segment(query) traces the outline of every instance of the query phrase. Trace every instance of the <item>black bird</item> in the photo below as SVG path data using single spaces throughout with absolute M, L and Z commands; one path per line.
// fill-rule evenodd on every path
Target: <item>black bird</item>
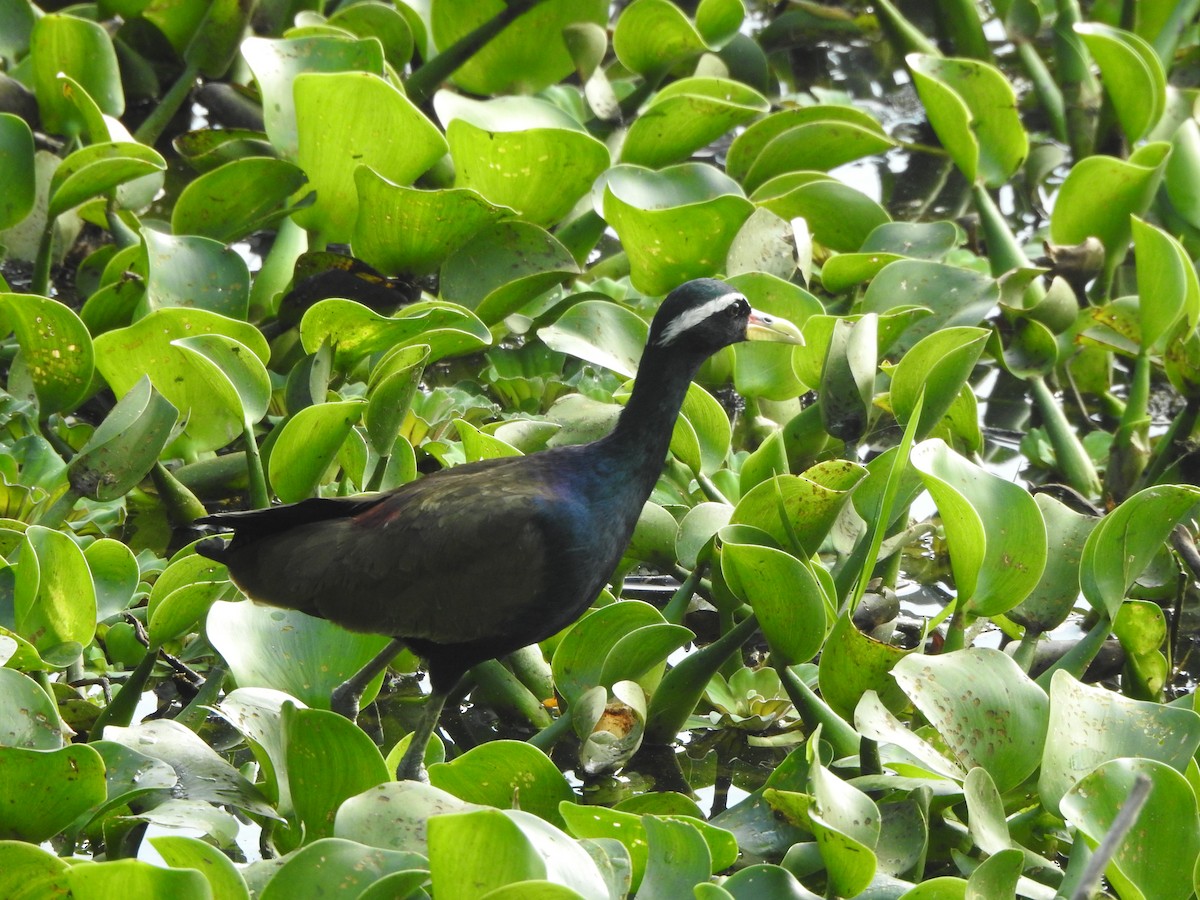
M 334 692 L 334 708 L 354 718 L 363 687 L 406 645 L 427 662 L 432 691 L 397 772 L 400 779 L 421 777 L 424 752 L 447 695 L 470 667 L 549 637 L 577 619 L 595 599 L 618 563 L 666 458 L 673 427 L 689 384 L 703 362 L 721 348 L 746 339 L 803 342 L 794 324 L 755 312 L 744 296 L 718 280 L 698 279 L 682 285 L 666 297 L 653 320 L 633 391 L 612 433 L 590 444 L 557 448 L 522 457 L 483 461 L 443 470 L 384 493 L 348 498 L 318 498 L 268 509 L 210 515 L 197 522 L 235 532 L 230 544 L 216 538 L 198 544 L 199 553 L 226 564 L 235 583 L 253 599 L 331 620 L 351 630 L 389 635 L 395 638 L 379 656 Z

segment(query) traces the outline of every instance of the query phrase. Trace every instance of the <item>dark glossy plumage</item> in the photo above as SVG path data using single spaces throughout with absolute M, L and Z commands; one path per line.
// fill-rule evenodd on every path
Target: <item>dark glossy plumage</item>
M 235 582 L 252 598 L 329 619 L 351 629 L 394 636 L 426 660 L 431 679 L 430 715 L 435 718 L 446 695 L 469 667 L 550 636 L 579 617 L 599 593 L 618 562 L 666 457 L 673 425 L 690 382 L 705 359 L 726 345 L 747 339 L 799 340 L 794 326 L 753 313 L 746 299 L 719 281 L 704 279 L 687 283 L 667 296 L 654 319 L 634 389 L 613 433 L 591 444 L 553 449 L 525 457 L 481 462 L 444 470 L 380 495 L 314 500 L 269 509 L 209 516 L 200 523 L 234 531 L 233 542 L 205 541 L 199 552 L 226 564 Z M 400 766 L 400 777 L 416 777 L 432 720 Z

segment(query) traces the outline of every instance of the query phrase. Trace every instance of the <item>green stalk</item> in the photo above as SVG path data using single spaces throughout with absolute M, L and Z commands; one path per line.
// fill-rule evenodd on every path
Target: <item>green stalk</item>
M 942 652 L 947 653 L 965 648 L 965 632 L 970 614 L 966 612 L 965 607 L 960 598 L 955 600 L 953 613 L 950 618 L 947 628 L 944 645 Z
M 1048 692 L 1053 674 L 1060 669 L 1066 671 L 1077 679 L 1081 678 L 1110 634 L 1111 624 L 1107 617 L 1102 617 L 1075 646 L 1052 665 L 1036 679 L 1037 684 Z
M 55 219 L 48 219 L 40 239 L 31 280 L 31 293 L 42 296 L 47 296 L 49 288 L 52 249 Z
M 1178 42 L 1185 30 L 1200 10 L 1200 0 L 1181 0 L 1171 5 L 1171 11 L 1161 31 L 1152 43 L 1153 48 L 1160 59 L 1166 72 L 1170 72 Z
M 1039 375 L 1029 379 L 1031 393 L 1041 416 L 1048 435 L 1054 448 L 1059 467 L 1069 484 L 1087 497 L 1094 498 L 1101 494 L 1101 482 L 1093 464 L 1074 429 L 1070 425 L 1062 408 Z
M 73 510 L 75 505 L 83 495 L 69 485 L 64 492 L 37 518 L 37 524 L 47 528 L 56 529 L 63 523 Z
M 1200 416 L 1200 399 L 1189 398 L 1184 407 L 1173 420 L 1167 431 L 1156 441 L 1148 462 L 1136 484 L 1134 492 L 1157 483 L 1167 469 L 1178 457 L 1177 449 L 1191 434 Z
M 938 16 L 958 55 L 965 56 L 988 62 L 992 56 L 980 19 L 976 3 L 971 0 L 938 0 L 937 6 Z
M 699 565 L 688 574 L 661 612 L 668 623 L 678 625 L 683 624 L 687 608 L 700 580 L 703 566 Z
M 439 86 L 489 42 L 520 16 L 544 2 L 546 0 L 510 0 L 507 6 L 494 18 L 482 24 L 413 72 L 405 84 L 406 93 L 411 101 L 418 106 L 424 105 Z
M 1055 82 L 1049 69 L 1033 44 L 1027 41 L 1021 40 L 1016 43 L 1017 53 L 1033 85 L 1035 93 L 1048 120 L 1051 132 L 1056 140 L 1066 143 L 1069 135 L 1065 100 L 1062 91 Z
M 205 508 L 192 492 L 178 481 L 160 462 L 156 462 L 150 473 L 154 484 L 166 508 L 169 520 L 176 527 L 188 525 L 196 519 L 206 514 Z
M 568 707 L 546 727 L 529 738 L 527 743 L 545 752 L 549 752 L 555 743 L 569 732 L 573 725 L 573 718 L 572 709 Z
M 252 508 L 259 509 L 267 508 L 270 504 L 270 500 L 262 461 L 252 425 L 247 422 L 243 435 L 246 452 L 246 460 L 250 491 L 250 499 Z
M 888 0 L 877 0 L 874 4 L 876 15 L 886 38 L 901 56 L 914 52 L 940 57 L 941 53 L 933 42 L 928 39 L 923 33 L 904 17 L 900 11 Z
M 109 725 L 128 727 L 132 720 L 158 656 L 157 649 L 148 649 L 144 657 L 131 673 L 114 698 L 99 714 L 89 732 L 89 743 L 102 739 L 104 728 Z
M 1073 157 L 1077 161 L 1092 154 L 1095 145 L 1096 124 L 1101 102 L 1101 90 L 1091 69 L 1091 59 L 1081 38 L 1072 28 L 1083 20 L 1077 0 L 1057 0 L 1057 16 L 1054 27 L 1054 56 L 1057 61 L 1057 76 L 1065 104 L 1067 131 Z
M 476 665 L 472 670 L 477 682 L 472 695 L 484 699 L 503 719 L 507 716 L 517 717 L 541 729 L 547 728 L 552 722 L 551 715 L 539 699 L 509 670 L 498 661 L 493 659 Z
M 980 226 L 987 244 L 990 267 L 992 274 L 997 277 L 1015 268 L 1027 268 L 1032 265 L 1012 231 L 1008 223 L 985 186 L 977 182 L 972 188 L 972 200 L 980 219 Z
M 162 132 L 186 100 L 194 86 L 199 73 L 199 66 L 189 61 L 176 81 L 136 131 L 134 137 L 139 142 L 151 146 L 156 143 Z
M 229 670 L 227 664 L 218 657 L 194 697 L 174 720 L 195 732 L 206 722 L 209 712 L 208 708 L 216 703 Z
M 1022 671 L 1028 674 L 1032 665 L 1041 633 L 1030 628 L 1026 628 L 1013 657 L 1015 662 L 1019 665 Z
M 834 758 L 856 756 L 860 747 L 860 735 L 841 717 L 822 700 L 797 676 L 786 665 L 775 665 L 776 670 L 786 691 L 805 724 L 806 729 L 811 733 L 819 724 L 822 728 L 822 737 L 828 740 L 834 750 Z
M 1110 448 L 1105 487 L 1110 496 L 1119 501 L 1129 495 L 1143 474 L 1147 460 L 1149 415 L 1148 410 L 1150 387 L 1151 364 L 1149 354 L 1143 350 L 1136 358 L 1133 374 L 1129 387 L 1124 413 Z

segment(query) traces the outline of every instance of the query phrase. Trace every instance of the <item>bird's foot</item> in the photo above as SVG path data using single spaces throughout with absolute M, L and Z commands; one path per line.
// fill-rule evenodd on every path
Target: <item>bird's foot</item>
M 344 682 L 334 689 L 331 694 L 331 710 L 355 722 L 360 709 L 361 691 L 352 682 Z

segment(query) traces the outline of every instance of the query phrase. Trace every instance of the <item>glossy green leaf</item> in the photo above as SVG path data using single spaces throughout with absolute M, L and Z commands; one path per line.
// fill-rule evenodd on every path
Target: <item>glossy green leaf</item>
M 84 125 L 79 119 L 74 106 L 61 91 L 57 75 L 64 72 L 83 87 L 105 113 L 112 116 L 119 116 L 124 112 L 125 101 L 116 52 L 108 32 L 97 22 L 71 15 L 53 14 L 41 16 L 33 27 L 29 49 L 33 83 L 44 127 L 50 133 L 77 136 Z
M 271 143 L 284 158 L 296 161 L 298 143 L 293 84 L 299 74 L 307 72 L 343 73 L 353 71 L 383 75 L 383 58 L 382 47 L 378 40 L 323 35 L 282 40 L 250 37 L 242 42 L 241 51 L 262 92 L 265 129 Z M 374 118 L 369 110 L 367 116 Z
M 1001 187 L 1023 163 L 1029 151 L 1027 137 L 1019 117 L 1015 92 L 1002 73 L 988 63 L 970 59 L 957 59 L 911 54 L 906 58 L 932 127 L 957 166 L 969 181 L 981 180 L 988 187 Z
M 70 864 L 53 854 L 29 842 L 0 840 L 0 894 L 13 900 L 41 900 L 45 898 L 65 895 L 69 891 L 66 874 Z
M 69 307 L 45 297 L 29 294 L 0 293 L 0 330 L 12 329 L 21 348 L 22 358 L 37 397 L 40 413 L 43 418 L 53 413 L 71 411 L 90 393 L 94 364 L 94 348 L 86 327 Z
M 192 837 L 181 835 L 159 835 L 148 840 L 170 867 L 177 869 L 192 869 L 201 872 L 209 884 L 214 900 L 249 900 L 249 893 L 241 874 L 227 856 L 209 844 Z
M 1172 150 L 1167 162 L 1165 172 L 1165 190 L 1174 210 L 1194 228 L 1200 228 L 1200 178 L 1197 174 L 1200 170 L 1200 123 L 1190 117 L 1181 123 L 1172 138 Z
M 502 97 L 481 103 L 443 90 L 433 100 L 439 117 L 446 129 L 446 138 L 455 167 L 455 187 L 475 190 L 491 204 L 516 210 L 523 220 L 548 228 L 562 219 L 591 188 L 597 177 L 610 165 L 609 149 L 560 109 L 546 101 L 531 97 Z
M 1024 857 L 1019 849 L 1005 849 L 993 854 L 972 872 L 968 880 L 965 900 L 988 900 L 995 897 L 1015 895 L 1024 864 Z
M 613 49 L 621 63 L 633 72 L 646 75 L 665 71 L 678 62 L 698 55 L 711 48 L 697 28 L 676 5 L 665 0 L 635 0 L 619 15 L 613 35 Z
M 413 28 L 408 17 L 399 9 L 374 0 L 337 8 L 329 18 L 329 24 L 342 28 L 361 38 L 377 37 L 383 45 L 385 58 L 389 65 L 399 71 L 411 60 L 415 47 Z M 415 13 L 410 18 L 416 18 Z
M 1046 523 L 1046 530 L 1049 543 L 1046 566 L 1038 583 L 1024 600 L 1006 614 L 1010 619 L 1038 633 L 1049 631 L 1065 621 L 1079 596 L 1080 586 L 1080 563 L 1085 542 L 1099 520 L 1076 512 L 1048 494 L 1039 493 L 1034 498 Z
M 212 896 L 209 883 L 201 873 L 192 869 L 168 869 L 135 859 L 110 860 L 102 865 L 81 865 L 73 867 L 65 874 L 71 897 L 81 900 L 118 900 L 133 896 L 168 896 L 182 900 L 207 900 Z
M 224 566 L 194 553 L 174 560 L 154 583 L 147 605 L 147 623 L 152 646 L 156 647 L 169 640 L 179 637 L 193 629 L 217 598 L 229 592 L 228 574 Z
M 510 210 L 490 203 L 477 191 L 468 189 L 427 190 L 395 184 L 367 166 L 354 170 L 359 206 L 352 243 L 356 256 L 386 274 L 408 273 L 423 274 L 437 270 L 446 259 L 486 226 L 514 213 Z
M 841 165 L 884 152 L 892 147 L 893 143 L 873 120 L 866 126 L 838 115 L 830 118 L 805 118 L 770 139 L 756 156 L 741 180 L 746 190 L 756 194 L 773 180 L 787 174 L 812 171 L 826 172 Z M 785 182 L 781 182 L 780 186 L 769 189 L 767 196 L 775 196 Z M 777 204 L 777 212 L 790 206 L 786 199 Z M 821 200 L 818 194 L 813 202 L 820 204 Z M 845 196 L 853 197 L 853 192 L 846 191 Z M 823 202 L 828 203 L 832 198 L 827 195 Z
M 68 477 L 73 488 L 82 495 L 103 501 L 120 498 L 146 477 L 169 440 L 178 419 L 178 410 L 153 388 L 147 376 L 142 376 L 117 403 L 68 465 Z
M 768 532 L 782 547 L 792 547 L 793 534 L 799 545 L 797 550 L 807 555 L 817 551 L 856 485 L 866 476 L 865 467 L 845 460 L 832 460 L 813 467 L 800 476 L 782 475 L 763 482 L 744 495 L 736 506 L 730 521 L 735 525 L 750 525 Z M 786 523 L 781 517 L 787 515 Z
M 1081 38 L 1100 69 L 1102 83 L 1115 111 L 1118 120 L 1130 144 L 1134 144 L 1146 136 L 1162 115 L 1167 103 L 1165 74 L 1158 56 L 1150 45 L 1136 34 L 1096 22 L 1074 24 L 1074 30 Z
M 648 335 L 648 325 L 634 313 L 615 303 L 605 300 L 585 300 L 569 307 L 554 323 L 539 330 L 538 337 L 552 349 L 610 369 L 626 377 L 633 377 Z
M 647 843 L 647 861 L 645 873 L 637 895 L 650 900 L 667 900 L 687 894 L 693 885 L 706 879 L 712 867 L 712 861 L 704 837 L 695 826 L 684 820 L 661 819 L 653 816 L 644 816 L 642 821 Z
M 977 327 L 958 326 L 943 328 L 922 338 L 904 355 L 892 376 L 891 404 L 898 421 L 906 424 L 916 407 L 919 398 L 923 398 L 917 436 L 925 437 L 942 421 L 963 389 L 986 345 L 989 332 Z
M 838 105 L 818 105 L 781 110 L 753 124 L 736 137 L 729 149 L 726 166 L 729 175 L 739 181 L 744 181 L 757 160 L 774 141 L 794 129 L 818 123 L 830 126 L 840 123 L 855 131 L 873 132 L 877 137 L 886 140 L 882 127 L 869 113 L 853 107 Z M 829 168 L 822 160 L 815 166 L 795 165 L 783 171 L 815 170 L 814 175 Z
M 89 145 L 70 154 L 55 171 L 51 180 L 48 214 L 52 219 L 92 198 L 107 194 L 119 186 L 165 170 L 166 164 L 162 156 L 150 147 L 126 141 L 113 141 Z
M 564 823 L 558 809 L 560 802 L 575 802 L 575 793 L 555 765 L 537 748 L 523 742 L 502 740 L 489 742 L 473 748 L 453 761 L 429 767 L 429 778 L 432 785 L 471 803 L 495 807 L 520 809 L 538 816 L 561 828 Z
M 68 826 L 80 815 L 105 799 L 104 762 L 93 748 L 85 744 L 74 744 L 54 750 L 27 749 L 18 747 L 0 747 L 0 778 L 7 787 L 0 801 L 0 840 L 21 840 L 37 843 L 47 840 Z
M 881 819 L 878 807 L 870 797 L 836 776 L 822 765 L 816 764 L 810 772 L 810 786 L 813 802 L 808 811 L 808 819 L 831 882 L 839 895 L 854 896 L 863 891 L 874 877 L 877 864 L 874 851 L 879 836 Z
M 1135 217 L 1132 221 L 1133 240 L 1136 257 L 1139 299 L 1138 308 L 1143 346 L 1148 351 L 1154 350 L 1170 335 L 1178 322 L 1185 321 L 1189 333 L 1194 330 L 1200 317 L 1200 284 L 1192 261 L 1177 240 L 1162 230 Z
M 649 294 L 663 294 L 687 280 L 720 272 L 735 234 L 754 209 L 735 183 L 713 167 L 698 163 L 685 163 L 656 172 L 636 166 L 622 165 L 611 168 L 605 177 L 601 204 L 604 218 L 619 235 L 630 260 L 632 281 L 639 290 Z
M 1120 896 L 1186 900 L 1193 891 L 1192 873 L 1200 848 L 1200 824 L 1194 792 L 1185 778 L 1170 766 L 1154 759 L 1125 759 L 1107 760 L 1069 789 L 1061 803 L 1062 811 L 1084 834 L 1090 845 L 1096 845 L 1107 835 L 1114 820 L 1124 806 L 1137 778 L 1144 777 L 1150 780 L 1151 788 L 1146 804 L 1115 852 L 1105 871 L 1106 876 Z M 1169 830 L 1170 838 L 1165 840 L 1165 829 Z
M 553 236 L 543 229 L 527 222 L 509 221 L 486 226 L 444 261 L 441 271 L 440 285 L 442 298 L 473 310 L 486 325 L 494 325 L 552 287 L 580 271 L 569 251 Z
M 572 71 L 574 66 L 562 37 L 564 27 L 580 22 L 607 23 L 607 5 L 601 0 L 553 0 L 528 10 L 481 49 L 472 54 L 468 61 L 454 72 L 453 79 L 463 90 L 482 95 L 517 93 L 534 93 L 558 81 Z M 460 4 L 440 2 L 431 4 L 429 21 L 431 36 L 437 47 L 444 49 L 501 13 L 505 7 L 500 0 L 487 0 L 464 7 Z
M 803 218 L 811 231 L 813 240 L 825 247 L 840 252 L 856 251 L 873 231 L 890 221 L 890 216 L 882 206 L 860 191 L 823 174 L 804 171 L 777 175 L 758 186 L 750 196 L 754 202 L 786 219 Z M 822 284 L 826 280 L 822 269 Z
M 402 93 L 379 77 L 368 73 L 306 73 L 295 77 L 294 88 L 298 148 L 295 162 L 303 169 L 317 197 L 314 205 L 297 209 L 293 217 L 298 224 L 321 235 L 325 241 L 349 241 L 353 236 L 359 209 L 354 170 L 366 164 L 382 176 L 398 184 L 410 184 L 445 154 L 447 146 L 440 132 Z
M 1002 793 L 1022 783 L 1041 764 L 1043 749 L 1063 739 L 1051 720 L 1050 705 L 1044 692 L 1025 675 L 1007 655 L 992 649 L 971 648 L 937 656 L 909 655 L 893 668 L 894 677 L 965 768 L 980 766 L 988 772 Z M 1048 726 L 1055 740 L 1047 741 Z
M 39 526 L 30 526 L 25 533 L 13 594 L 15 630 L 43 653 L 61 644 L 86 646 L 95 634 L 96 614 L 95 590 L 85 557 L 75 542 L 64 533 Z
M 308 895 L 348 893 L 363 897 L 365 890 L 389 874 L 419 869 L 423 882 L 427 865 L 424 858 L 414 853 L 385 850 L 338 838 L 323 838 L 301 849 L 286 860 L 258 896 L 263 900 L 281 900 Z
M 348 632 L 331 623 L 296 612 L 271 608 L 252 603 L 232 603 L 217 600 L 208 612 L 206 630 L 210 640 L 229 666 L 240 687 L 268 687 L 283 691 L 313 707 L 328 709 L 332 691 L 382 650 L 387 641 L 385 637 Z M 369 685 L 362 702 L 369 703 L 378 692 L 381 676 Z
M 905 330 L 901 342 L 901 347 L 910 347 L 920 338 L 946 327 L 978 325 L 999 301 L 999 291 L 995 280 L 977 272 L 955 266 L 922 260 L 901 260 L 886 266 L 872 281 L 863 299 L 862 311 L 884 314 L 910 306 L 924 307 L 933 311 L 933 315 L 921 318 Z
M 239 415 L 247 428 L 265 417 L 270 402 L 271 392 L 270 378 L 262 361 L 251 349 L 232 338 L 217 333 L 179 339 L 171 343 L 198 358 L 192 361 L 214 395 L 222 398 L 233 412 Z
M 972 464 L 939 440 L 929 440 L 915 446 L 910 457 L 938 507 L 946 533 L 960 608 L 977 615 L 993 615 L 1006 612 L 1026 597 L 1036 586 L 1045 567 L 1047 555 L 1046 527 L 1039 508 L 1029 493 L 1012 482 Z
M 367 434 L 373 448 L 380 454 L 390 453 L 419 384 L 429 353 L 429 346 L 419 344 L 400 348 L 386 355 L 372 371 L 369 387 L 367 407 L 364 416 Z
M 285 502 L 295 502 L 313 495 L 323 481 L 354 426 L 360 421 L 366 406 L 360 399 L 319 404 L 303 409 L 287 421 L 272 448 L 269 465 L 269 480 L 277 496 Z
M 172 230 L 178 235 L 189 234 L 211 238 L 226 244 L 271 225 L 286 213 L 283 207 L 288 198 L 297 192 L 307 180 L 303 171 L 296 166 L 283 160 L 261 157 L 249 157 L 228 162 L 202 175 L 189 183 L 180 194 L 172 213 Z
M 8 186 L 0 201 L 0 230 L 8 228 L 24 219 L 34 206 L 36 182 L 33 135 L 28 125 L 20 118 L 10 113 L 0 113 L 0 180 Z
M 1084 595 L 1097 611 L 1103 611 L 1110 619 L 1115 618 L 1118 609 L 1132 585 L 1163 546 L 1175 525 L 1200 501 L 1200 491 L 1190 486 L 1174 485 L 1161 485 L 1144 489 L 1128 499 L 1101 520 L 1088 537 L 1081 559 L 1080 580 Z
M 685 161 L 695 152 L 738 126 L 746 123 L 769 110 L 769 104 L 763 96 L 748 86 L 728 79 L 691 77 L 673 82 L 660 90 L 630 126 L 621 149 L 621 161 L 654 168 Z
M 768 547 L 727 543 L 721 554 L 722 571 L 733 592 L 752 606 L 775 658 L 785 666 L 809 661 L 821 647 L 826 631 L 825 601 L 821 586 L 809 567 L 791 555 Z
M 0 667 L 0 747 L 9 747 L 43 751 L 60 749 L 64 743 L 62 724 L 54 701 L 35 681 L 14 669 Z
M 910 651 L 877 640 L 861 632 L 854 624 L 849 614 L 841 614 L 835 622 L 821 650 L 819 665 L 821 696 L 833 709 L 845 718 L 851 719 L 864 693 L 869 690 L 875 691 L 891 709 L 899 710 L 903 703 L 903 695 L 895 681 L 890 676 L 891 669 Z

